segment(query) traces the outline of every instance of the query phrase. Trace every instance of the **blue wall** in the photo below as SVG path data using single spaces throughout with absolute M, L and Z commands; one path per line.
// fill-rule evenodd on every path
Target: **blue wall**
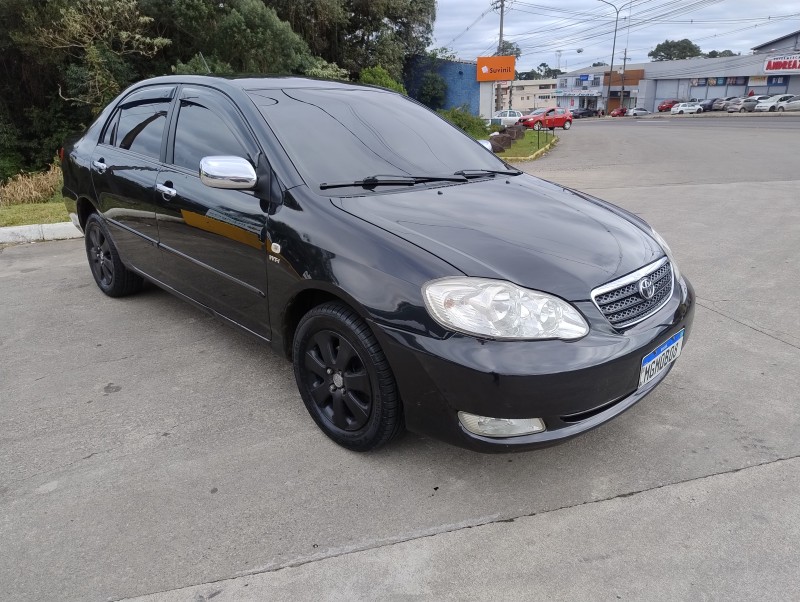
M 466 105 L 472 114 L 479 115 L 480 97 L 480 83 L 476 81 L 477 67 L 474 63 L 455 62 L 437 59 L 433 61 L 427 57 L 414 57 L 411 61 L 404 84 L 410 96 L 416 99 L 422 77 L 431 64 L 436 72 L 444 79 L 447 85 L 445 103 L 442 108 L 447 109 L 464 106 Z

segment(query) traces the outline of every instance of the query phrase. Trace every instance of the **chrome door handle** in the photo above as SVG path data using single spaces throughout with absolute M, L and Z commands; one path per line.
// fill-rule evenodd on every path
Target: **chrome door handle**
M 108 166 L 101 160 L 96 160 L 92 162 L 92 166 L 98 171 L 98 173 L 102 174 L 106 171 Z
M 161 193 L 163 198 L 167 200 L 174 198 L 177 194 L 177 191 L 173 188 L 170 187 L 163 184 L 157 184 L 156 189 Z

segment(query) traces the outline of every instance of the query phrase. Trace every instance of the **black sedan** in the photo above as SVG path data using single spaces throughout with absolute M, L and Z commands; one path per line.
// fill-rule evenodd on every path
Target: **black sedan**
M 88 262 L 99 289 L 113 298 L 137 292 L 147 280 L 262 340 L 292 362 L 300 395 L 312 418 L 331 439 L 352 450 L 366 451 L 386 443 L 405 428 L 479 451 L 524 450 L 558 443 L 613 419 L 652 391 L 667 376 L 690 333 L 695 297 L 664 240 L 641 219 L 606 202 L 520 172 L 420 104 L 385 89 L 297 78 L 255 79 L 172 76 L 144 81 L 123 92 L 63 154 L 64 192 L 72 219 L 84 232 Z
M 577 108 L 569 110 L 572 114 L 573 118 L 578 118 L 595 117 L 598 115 L 598 111 L 596 109 L 588 108 L 582 108 Z

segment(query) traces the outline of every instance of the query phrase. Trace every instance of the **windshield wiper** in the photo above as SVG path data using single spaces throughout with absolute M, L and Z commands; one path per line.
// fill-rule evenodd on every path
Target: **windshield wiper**
M 522 174 L 523 172 L 519 170 L 500 170 L 478 169 L 465 169 L 454 172 L 454 175 L 460 175 L 468 178 L 474 178 L 483 177 L 487 175 L 505 175 L 514 176 Z
M 411 186 L 421 183 L 444 181 L 463 182 L 467 180 L 467 175 L 458 173 L 451 176 L 425 176 L 395 175 L 373 175 L 358 181 L 344 182 L 322 183 L 319 186 L 321 190 L 334 188 L 351 187 L 361 187 L 369 189 L 374 187 L 395 185 L 400 186 Z

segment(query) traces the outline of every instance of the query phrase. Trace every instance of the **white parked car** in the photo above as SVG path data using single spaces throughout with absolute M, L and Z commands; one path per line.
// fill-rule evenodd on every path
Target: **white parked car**
M 636 116 L 647 115 L 651 114 L 651 112 L 643 108 L 634 108 L 629 110 L 627 114 L 631 116 Z
M 506 126 L 511 126 L 516 124 L 519 119 L 523 116 L 522 112 L 515 110 L 501 110 L 503 111 L 498 111 L 493 114 L 492 119 L 500 119 L 501 125 Z
M 779 102 L 777 106 L 777 111 L 781 112 L 784 111 L 800 111 L 800 95 L 796 95 L 786 100 Z
M 764 100 L 759 101 L 756 105 L 754 109 L 757 112 L 773 112 L 777 110 L 778 103 L 785 101 L 795 96 L 791 94 L 783 94 L 781 95 L 776 95 Z
M 699 104 L 695 102 L 689 102 L 685 103 L 681 103 L 674 105 L 671 109 L 671 114 L 698 113 L 702 113 L 703 111 Z

